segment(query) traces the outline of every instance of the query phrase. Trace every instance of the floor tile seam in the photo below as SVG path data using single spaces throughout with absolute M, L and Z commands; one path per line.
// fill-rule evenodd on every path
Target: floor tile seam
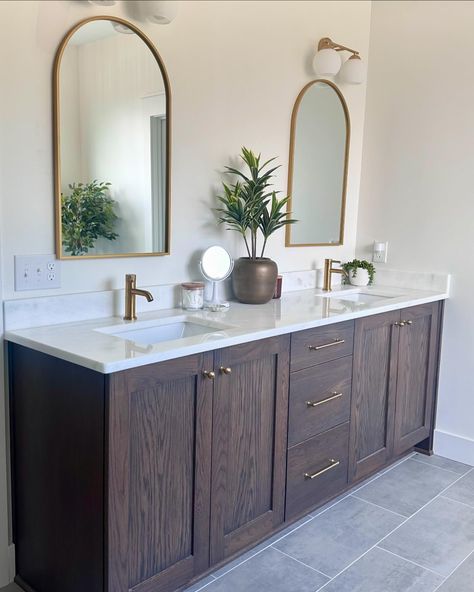
M 365 499 L 358 496 L 354 494 L 351 494 L 351 497 L 368 504 L 395 515 L 405 520 L 410 517 L 405 515 L 404 515 L 384 507 L 371 501 Z
M 437 592 L 440 588 L 457 570 L 474 554 L 474 550 L 473 550 L 447 575 L 445 580 L 438 586 L 433 590 L 433 592 Z
M 455 471 L 434 465 L 434 464 L 420 460 L 415 457 L 413 457 L 410 459 L 419 464 L 443 471 L 448 472 L 451 474 L 454 474 L 458 476 L 464 476 L 469 473 L 472 469 L 473 468 L 469 468 L 466 472 L 461 474 Z
M 459 504 L 463 506 L 472 510 L 474 510 L 474 504 L 472 505 L 461 501 L 450 497 L 447 495 L 442 495 L 441 497 L 448 500 Z
M 436 496 L 420 508 L 413 514 L 388 533 L 381 539 L 349 564 L 328 582 L 318 589 L 318 592 L 323 589 L 334 579 L 349 569 L 353 565 L 372 550 L 377 547 L 387 538 L 400 528 L 410 520 L 417 514 L 431 503 L 436 499 L 450 487 L 466 475 L 461 475 L 455 481 L 443 490 Z
M 375 547 L 379 549 L 382 551 L 390 554 L 404 561 L 405 562 L 410 563 L 416 566 L 437 576 L 442 578 L 444 580 L 443 581 L 448 577 L 432 569 L 422 565 L 414 561 L 401 556 L 394 552 L 389 550 L 382 547 Z
M 307 564 L 291 555 L 275 547 L 271 547 L 274 549 L 278 552 L 287 557 L 306 567 L 330 580 L 333 577 L 329 575 L 316 568 L 312 567 L 313 566 Z

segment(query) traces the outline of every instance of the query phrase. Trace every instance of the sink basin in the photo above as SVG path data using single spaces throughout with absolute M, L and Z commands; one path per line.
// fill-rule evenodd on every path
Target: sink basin
M 152 345 L 168 341 L 178 340 L 203 335 L 214 335 L 232 327 L 216 321 L 209 321 L 202 319 L 197 319 L 183 315 L 178 317 L 170 317 L 157 320 L 138 322 L 101 328 L 96 330 L 116 337 L 142 345 Z
M 328 293 L 321 295 L 326 298 L 331 298 L 343 301 L 355 302 L 361 304 L 368 304 L 396 297 L 393 295 L 389 295 L 371 292 L 366 292 L 361 290 L 355 291 L 349 291 L 340 290 L 342 291 Z

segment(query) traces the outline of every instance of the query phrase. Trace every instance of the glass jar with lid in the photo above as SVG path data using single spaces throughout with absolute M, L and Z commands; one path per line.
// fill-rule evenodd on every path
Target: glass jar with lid
M 203 308 L 204 302 L 204 282 L 188 282 L 181 284 L 182 292 L 182 308 L 186 310 L 198 310 Z

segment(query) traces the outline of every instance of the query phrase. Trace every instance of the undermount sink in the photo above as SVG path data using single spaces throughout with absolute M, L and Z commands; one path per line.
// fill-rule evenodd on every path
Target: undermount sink
M 342 290 L 340 291 L 327 293 L 322 295 L 323 297 L 328 298 L 333 298 L 338 300 L 345 301 L 355 302 L 361 304 L 368 304 L 396 297 L 393 295 L 382 294 L 373 292 L 367 292 L 362 290 L 352 291 L 346 291 Z
M 203 335 L 214 335 L 232 327 L 216 321 L 209 321 L 202 319 L 197 319 L 183 315 L 183 316 L 163 318 L 163 319 L 131 323 L 95 329 L 100 332 L 142 345 L 152 345 L 167 341 L 178 340 Z

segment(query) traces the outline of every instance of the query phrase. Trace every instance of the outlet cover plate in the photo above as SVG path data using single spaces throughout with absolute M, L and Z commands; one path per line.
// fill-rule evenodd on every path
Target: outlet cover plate
M 32 290 L 39 290 L 61 288 L 60 265 L 60 261 L 56 259 L 54 254 L 46 255 L 15 255 L 15 291 Z

